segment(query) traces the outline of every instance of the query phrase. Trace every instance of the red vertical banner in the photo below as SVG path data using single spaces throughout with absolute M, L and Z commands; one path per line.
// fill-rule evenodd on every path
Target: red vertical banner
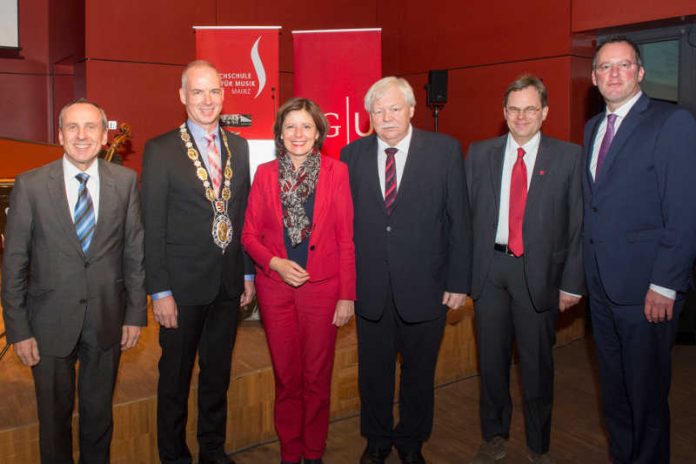
M 364 96 L 371 85 L 381 77 L 381 29 L 352 29 L 344 30 L 293 31 L 294 63 L 294 92 L 296 96 L 311 99 L 318 103 L 326 115 L 330 125 L 330 129 L 322 150 L 323 154 L 338 158 L 341 148 L 350 142 L 371 133 L 369 117 L 364 108 Z
M 272 129 L 278 100 L 279 76 L 279 26 L 241 27 L 194 27 L 196 40 L 196 59 L 204 59 L 214 64 L 219 71 L 224 92 L 224 101 L 220 121 L 223 127 L 248 139 L 250 144 L 250 157 L 252 176 L 257 165 L 274 157 L 273 133 Z

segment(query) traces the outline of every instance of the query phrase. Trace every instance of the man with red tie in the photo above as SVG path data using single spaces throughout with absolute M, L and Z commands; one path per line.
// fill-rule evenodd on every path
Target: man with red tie
M 539 130 L 548 113 L 547 91 L 541 79 L 531 75 L 523 75 L 509 85 L 504 96 L 503 114 L 509 129 L 509 134 L 470 145 L 465 167 L 473 230 L 473 264 L 472 297 L 474 301 L 481 377 L 480 416 L 484 442 L 470 463 L 477 464 L 491 463 L 505 458 L 505 444 L 509 436 L 512 407 L 509 391 L 509 379 L 513 338 L 517 343 L 521 366 L 526 432 L 530 461 L 536 463 L 553 463 L 549 453 L 553 392 L 553 347 L 555 340 L 555 325 L 559 312 L 577 304 L 584 289 L 581 244 L 582 208 L 581 173 L 581 150 L 579 146 L 543 136 Z

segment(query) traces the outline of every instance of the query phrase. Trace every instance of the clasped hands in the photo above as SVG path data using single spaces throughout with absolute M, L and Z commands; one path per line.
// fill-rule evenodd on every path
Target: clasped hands
M 291 260 L 277 257 L 273 257 L 269 263 L 270 269 L 278 273 L 282 280 L 289 285 L 296 288 L 301 286 L 309 280 L 310 276 L 305 269 L 297 263 Z M 338 327 L 341 327 L 350 321 L 354 314 L 354 301 L 350 300 L 338 300 L 334 313 L 332 324 Z

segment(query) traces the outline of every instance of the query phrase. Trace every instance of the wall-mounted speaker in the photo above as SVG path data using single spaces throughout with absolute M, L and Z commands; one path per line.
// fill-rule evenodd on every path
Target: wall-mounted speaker
M 430 70 L 428 74 L 427 95 L 426 102 L 428 106 L 435 105 L 441 106 L 447 103 L 448 93 L 448 70 Z

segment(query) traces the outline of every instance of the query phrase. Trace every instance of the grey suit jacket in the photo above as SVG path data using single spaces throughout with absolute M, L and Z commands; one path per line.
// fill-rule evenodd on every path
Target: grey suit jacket
M 6 231 L 2 276 L 2 303 L 8 340 L 11 344 L 35 336 L 41 354 L 64 357 L 71 352 L 79 338 L 87 312 L 102 348 L 106 349 L 119 342 L 123 325 L 145 326 L 146 322 L 146 296 L 144 288 L 143 233 L 136 174 L 131 170 L 99 160 L 100 191 L 99 214 L 92 243 L 86 255 L 82 252 L 68 206 L 63 175 L 62 158 L 47 165 L 20 175 L 17 179 L 11 195 Z
M 526 282 L 533 305 L 538 312 L 558 307 L 559 289 L 576 294 L 584 294 L 584 273 L 582 263 L 581 234 L 582 230 L 582 167 L 581 146 L 546 137 L 542 135 L 529 189 L 523 224 L 524 262 Z M 486 283 L 494 250 L 499 211 L 502 171 L 507 135 L 471 144 L 465 163 L 466 178 L 473 224 L 473 264 L 472 297 L 475 301 L 480 295 Z

